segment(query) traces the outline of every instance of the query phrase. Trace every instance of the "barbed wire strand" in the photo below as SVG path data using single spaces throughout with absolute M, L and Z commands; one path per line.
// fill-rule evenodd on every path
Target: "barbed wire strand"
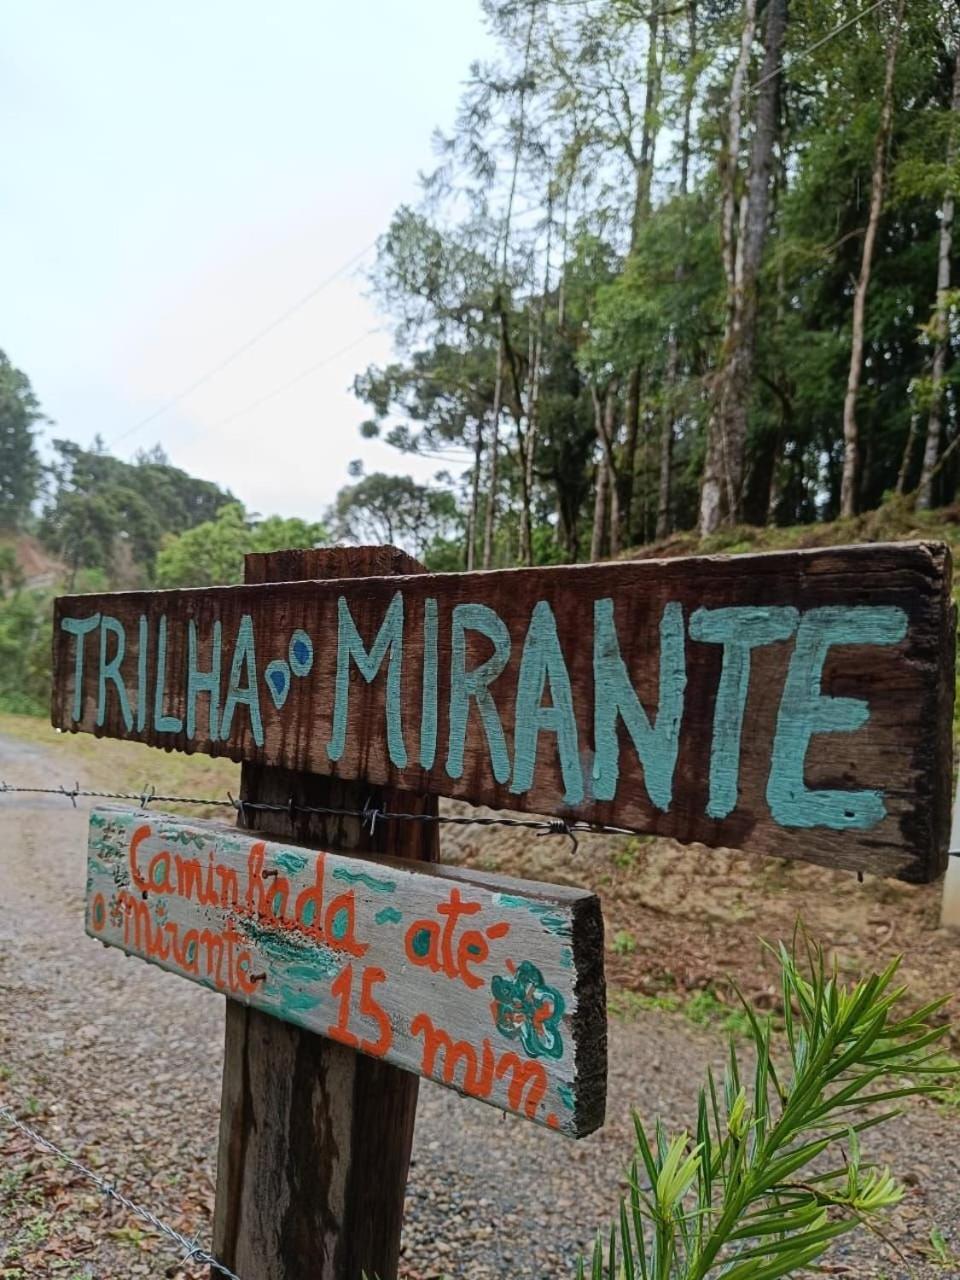
M 177 796 L 158 793 L 152 785 L 137 793 L 94 790 L 75 786 L 39 787 L 12 785 L 0 778 L 0 794 L 29 794 L 50 795 L 69 799 L 75 808 L 78 797 L 135 802 L 144 810 L 153 802 L 198 806 L 232 808 L 242 820 L 247 810 L 295 815 L 356 818 L 362 820 L 372 835 L 378 822 L 401 822 L 456 826 L 506 827 L 533 830 L 537 836 L 560 836 L 571 840 L 573 855 L 579 851 L 578 835 L 609 835 L 633 837 L 639 834 L 636 830 L 620 826 L 559 818 L 520 818 L 503 815 L 477 816 L 399 812 L 382 809 L 369 804 L 362 809 L 298 804 L 291 797 L 285 804 L 238 799 L 228 792 L 225 798 Z M 950 857 L 960 857 L 960 847 L 948 851 Z
M 134 1216 L 147 1223 L 181 1249 L 184 1262 L 196 1262 L 211 1268 L 229 1280 L 241 1280 L 236 1274 L 198 1244 L 197 1239 L 191 1240 L 166 1223 L 150 1210 L 127 1197 L 102 1176 L 63 1150 L 50 1140 L 19 1119 L 10 1107 L 0 1104 L 0 1118 L 30 1140 L 35 1146 L 52 1155 L 96 1187 L 102 1194 L 120 1205 Z
M 561 836 L 570 840 L 577 852 L 579 834 L 633 836 L 636 832 L 624 827 L 558 818 L 525 818 L 502 815 L 485 816 L 396 812 L 368 804 L 361 809 L 344 807 L 298 804 L 292 797 L 285 803 L 253 801 L 236 798 L 228 792 L 226 798 L 167 795 L 159 793 L 151 784 L 138 793 L 87 789 L 79 785 L 48 787 L 12 785 L 0 778 L 0 794 L 27 794 L 50 795 L 68 799 L 76 806 L 77 798 L 87 798 L 136 802 L 144 810 L 153 802 L 232 808 L 242 819 L 248 810 L 295 815 L 352 818 L 360 819 L 373 832 L 379 822 L 397 822 L 457 826 L 496 826 L 531 830 L 541 836 Z

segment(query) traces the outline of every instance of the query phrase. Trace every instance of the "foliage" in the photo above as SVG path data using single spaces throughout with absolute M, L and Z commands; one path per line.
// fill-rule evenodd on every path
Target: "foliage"
M 213 483 L 196 478 L 171 465 L 161 448 L 139 454 L 133 463 L 126 463 L 109 455 L 99 439 L 87 450 L 68 440 L 53 441 L 57 458 L 52 467 L 53 495 L 41 518 L 40 533 L 45 544 L 65 561 L 73 577 L 80 569 L 101 569 L 115 586 L 139 586 L 151 580 L 155 559 L 165 535 L 182 532 L 213 518 L 219 509 L 232 500 L 231 496 Z
M 47 713 L 49 705 L 52 593 L 17 589 L 0 597 L 0 710 L 16 713 L 42 715 Z
M 904 1194 L 888 1170 L 873 1166 L 862 1157 L 859 1135 L 895 1114 L 887 1105 L 911 1097 L 940 1094 L 945 1068 L 935 1049 L 949 1027 L 935 1024 L 946 997 L 908 1014 L 904 1012 L 905 988 L 894 985 L 899 960 L 881 972 L 847 985 L 827 971 L 822 952 L 804 939 L 805 947 L 779 948 L 784 1016 L 783 1034 L 775 1040 L 772 1019 L 762 1018 L 743 1000 L 755 1062 L 749 1087 L 733 1041 L 722 1084 L 710 1070 L 700 1093 L 695 1134 L 668 1135 L 659 1119 L 649 1130 L 635 1114 L 636 1150 L 630 1169 L 630 1189 L 607 1240 L 597 1240 L 589 1270 L 594 1280 L 766 1280 L 797 1273 L 823 1256 L 833 1239 L 859 1225 L 873 1226 Z M 577 1275 L 586 1275 L 582 1259 Z
M 401 546 L 421 558 L 434 560 L 432 567 L 462 568 L 462 563 L 442 564 L 455 558 L 449 554 L 462 527 L 453 493 L 445 488 L 422 485 L 407 476 L 396 476 L 377 472 L 360 478 L 357 482 L 341 489 L 327 518 L 336 538 L 357 543 L 381 543 Z
M 13 531 L 25 526 L 38 493 L 41 470 L 34 439 L 34 426 L 43 417 L 28 378 L 11 364 L 4 352 L 0 350 L 0 530 Z
M 324 525 L 299 519 L 274 516 L 263 519 L 249 517 L 241 504 L 233 502 L 220 508 L 213 520 L 203 522 L 178 535 L 168 534 L 157 556 L 155 575 L 157 586 L 166 588 L 228 585 L 243 581 L 244 556 L 249 553 L 322 546 L 328 541 Z
M 769 4 L 759 4 L 752 28 L 741 0 L 690 0 L 663 8 L 606 0 L 550 6 L 537 0 L 483 0 L 496 54 L 473 67 L 453 128 L 437 138 L 438 168 L 424 179 L 422 202 L 398 209 L 381 240 L 370 282 L 395 327 L 397 359 L 357 377 L 354 390 L 372 414 L 362 426 L 405 453 L 439 458 L 452 469 L 469 564 L 591 559 L 696 526 L 710 423 L 733 396 L 745 422 L 741 519 L 760 526 L 830 521 L 838 511 L 844 445 L 842 423 L 852 348 L 853 282 L 860 272 L 894 5 L 874 7 L 854 23 L 841 0 L 791 3 L 774 95 L 772 142 L 757 154 Z M 915 490 L 921 475 L 923 433 L 931 416 L 933 326 L 944 193 L 957 186 L 956 119 L 951 104 L 960 27 L 939 0 L 910 0 L 892 82 L 893 120 L 865 320 L 863 370 L 856 406 L 859 435 L 857 508 L 874 510 L 891 490 Z M 769 171 L 770 212 L 756 273 L 751 375 L 742 384 L 723 379 L 739 329 L 729 324 L 733 289 L 721 248 L 740 251 L 748 219 L 742 196 L 764 164 Z M 960 431 L 956 351 L 960 340 L 953 292 L 948 290 L 943 450 Z M 742 38 L 747 53 L 739 148 L 731 159 L 733 77 Z M 960 455 L 950 455 L 935 479 L 935 500 L 951 502 L 960 478 Z

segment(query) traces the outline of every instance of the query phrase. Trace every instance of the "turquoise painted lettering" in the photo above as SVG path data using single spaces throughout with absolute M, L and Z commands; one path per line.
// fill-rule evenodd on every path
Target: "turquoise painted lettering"
M 867 703 L 859 699 L 824 696 L 821 691 L 822 672 L 829 648 L 839 645 L 893 645 L 905 637 L 909 620 L 903 609 L 887 606 L 831 606 L 808 611 L 802 616 L 781 699 L 766 795 L 773 818 L 782 826 L 805 828 L 823 826 L 837 830 L 873 828 L 887 815 L 883 792 L 877 791 L 808 790 L 804 780 L 805 758 L 811 738 L 817 734 L 855 731 L 867 723 L 870 713 Z
M 344 754 L 349 710 L 349 683 L 350 663 L 352 659 L 366 682 L 371 683 L 379 672 L 385 658 L 389 652 L 385 706 L 388 753 L 391 761 L 398 769 L 407 766 L 407 755 L 402 732 L 401 687 L 403 640 L 404 604 L 402 593 L 398 591 L 394 594 L 369 653 L 359 634 L 345 597 L 341 596 L 338 601 L 338 651 L 332 736 L 327 748 L 330 759 L 336 761 Z
M 254 633 L 252 619 L 249 614 L 243 614 L 238 629 L 234 646 L 227 692 L 220 725 L 220 738 L 225 741 L 231 736 L 234 711 L 239 704 L 247 708 L 254 741 L 259 746 L 263 746 L 264 738 L 259 697 Z M 242 674 L 246 680 L 245 685 L 240 684 Z
M 437 684 L 438 660 L 438 604 L 436 598 L 426 598 L 424 620 L 421 729 L 420 734 L 420 766 L 425 769 L 431 769 L 435 763 L 437 739 L 438 692 Z
M 614 800 L 619 780 L 618 719 L 622 718 L 630 735 L 643 769 L 645 786 L 651 802 L 664 812 L 670 807 L 686 687 L 685 641 L 682 607 L 678 602 L 667 602 L 660 621 L 659 705 L 653 727 L 639 700 L 621 654 L 611 598 L 594 601 L 594 722 L 595 756 L 593 778 L 595 799 Z
M 137 691 L 137 709 L 136 726 L 138 732 L 142 732 L 146 727 L 147 715 L 147 670 L 149 639 L 149 626 L 147 617 L 141 613 L 138 620 L 138 640 L 137 663 L 138 680 Z
M 534 609 L 524 642 L 519 673 L 515 714 L 514 765 L 510 790 L 514 794 L 524 794 L 533 785 L 540 731 L 555 733 L 565 791 L 564 804 L 580 804 L 584 795 L 583 775 L 579 755 L 578 733 L 569 674 L 558 636 L 554 614 L 547 601 L 539 601 Z M 551 706 L 541 705 L 545 687 L 549 681 Z
M 133 717 L 128 698 L 121 667 L 125 655 L 126 639 L 124 627 L 116 618 L 108 615 L 102 615 L 100 626 L 98 697 L 96 723 L 98 727 L 104 724 L 106 712 L 106 697 L 107 681 L 111 682 L 116 690 L 121 713 L 126 730 L 129 732 L 133 726 Z M 113 635 L 117 643 L 113 658 L 107 659 L 108 635 Z
M 100 612 L 82 618 L 61 618 L 60 629 L 75 637 L 74 692 L 72 720 L 80 720 L 82 712 L 82 691 L 86 636 L 99 627 L 101 618 Z
M 183 728 L 181 718 L 165 714 L 163 708 L 165 694 L 166 678 L 167 622 L 166 615 L 160 615 L 158 626 L 156 667 L 157 671 L 154 694 L 154 726 L 156 731 L 162 733 L 179 733 Z
M 211 648 L 211 669 L 206 672 L 198 671 L 198 639 L 196 622 L 192 617 L 188 622 L 188 653 L 186 731 L 187 737 L 192 740 L 196 735 L 196 702 L 198 694 L 203 693 L 209 695 L 208 737 L 214 740 L 218 737 L 221 672 L 221 624 L 220 620 L 214 621 Z
M 510 764 L 502 724 L 488 687 L 502 672 L 510 659 L 511 642 L 507 627 L 497 613 L 487 606 L 478 604 L 461 604 L 454 608 L 452 618 L 449 729 L 449 741 L 446 769 L 448 776 L 459 779 L 462 775 L 467 724 L 471 698 L 475 701 L 486 737 L 493 774 L 497 782 L 505 783 L 510 775 Z M 476 667 L 468 671 L 466 667 L 466 634 L 467 630 L 478 632 L 493 644 L 493 653 Z
M 789 639 L 796 631 L 799 615 L 796 609 L 788 607 L 761 607 L 745 606 L 714 609 L 697 609 L 690 618 L 689 633 L 695 641 L 723 645 L 722 664 L 715 705 L 710 763 L 709 796 L 706 813 L 713 819 L 726 818 L 737 805 L 742 729 L 751 671 L 751 653 L 753 649 Z

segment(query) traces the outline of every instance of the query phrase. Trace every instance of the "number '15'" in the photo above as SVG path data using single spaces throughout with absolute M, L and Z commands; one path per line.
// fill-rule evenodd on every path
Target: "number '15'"
M 361 1040 L 349 1030 L 351 1000 L 353 981 L 353 966 L 348 964 L 331 984 L 331 993 L 340 1001 L 337 1022 L 329 1027 L 327 1033 L 330 1037 L 350 1047 L 371 1055 L 380 1057 L 386 1054 L 392 1044 L 392 1029 L 386 1012 L 373 996 L 372 989 L 386 980 L 385 971 L 378 967 L 368 967 L 363 970 L 359 1003 L 359 1012 L 375 1020 L 380 1033 L 375 1041 Z

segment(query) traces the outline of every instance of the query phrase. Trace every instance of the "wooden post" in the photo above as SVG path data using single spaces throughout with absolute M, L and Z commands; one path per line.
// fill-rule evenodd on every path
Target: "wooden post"
M 228 999 L 214 1231 L 214 1254 L 245 1280 L 360 1280 L 361 1274 L 391 1280 L 397 1272 L 404 1197 L 419 1084 L 416 1076 Z M 247 811 L 247 827 L 272 835 L 289 836 L 335 850 L 375 852 L 434 861 L 438 845 L 436 828 L 427 824 L 378 824 L 372 833 L 361 820 Z M 366 803 L 412 812 L 435 812 L 436 799 L 281 768 L 243 764 L 241 793 L 243 800 L 363 809 Z M 246 581 L 256 583 L 421 572 L 421 565 L 394 549 L 378 547 L 247 556 Z

